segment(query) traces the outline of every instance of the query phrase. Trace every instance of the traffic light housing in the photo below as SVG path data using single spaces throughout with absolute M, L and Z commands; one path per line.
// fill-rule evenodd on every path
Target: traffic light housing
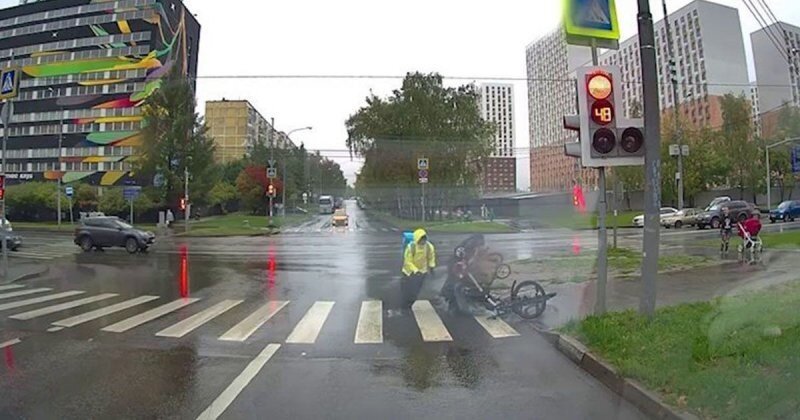
M 179 207 L 181 211 L 185 211 L 187 206 L 187 199 L 184 197 L 183 196 L 180 200 Z
M 644 164 L 645 146 L 641 119 L 629 119 L 622 116 L 622 111 L 616 106 L 622 103 L 622 81 L 618 66 L 591 66 L 577 69 L 578 114 L 564 116 L 564 128 L 579 131 L 579 144 L 565 144 L 565 155 L 577 157 L 579 148 L 582 167 L 635 166 Z
M 267 188 L 267 196 L 271 197 L 275 197 L 276 196 L 276 192 L 275 187 L 273 184 L 269 184 Z
M 0 200 L 4 200 L 5 196 L 5 175 L 0 175 Z

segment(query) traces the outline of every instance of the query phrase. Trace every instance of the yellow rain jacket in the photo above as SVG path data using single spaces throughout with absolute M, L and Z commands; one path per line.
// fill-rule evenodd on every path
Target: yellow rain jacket
M 435 247 L 428 241 L 426 246 L 419 245 L 420 239 L 428 234 L 422 229 L 417 229 L 413 234 L 413 242 L 406 247 L 404 254 L 404 262 L 402 272 L 408 276 L 418 273 L 426 273 L 436 266 Z

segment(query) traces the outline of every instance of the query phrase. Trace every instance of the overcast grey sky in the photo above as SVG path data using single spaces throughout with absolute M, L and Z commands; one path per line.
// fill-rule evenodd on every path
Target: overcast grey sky
M 345 150 L 345 119 L 362 105 L 370 90 L 383 96 L 398 86 L 402 76 L 409 71 L 438 72 L 445 76 L 517 78 L 526 76 L 525 46 L 555 28 L 560 20 L 561 0 L 495 0 L 491 1 L 457 0 L 407 0 L 400 2 L 365 0 L 305 0 L 283 1 L 243 0 L 183 0 L 201 23 L 199 76 L 257 75 L 395 75 L 394 80 L 342 79 L 199 79 L 197 92 L 200 112 L 204 112 L 204 101 L 211 99 L 248 99 L 268 118 L 274 116 L 277 128 L 284 131 L 311 124 L 315 130 L 296 133 L 292 138 L 337 159 L 351 182 L 360 165 L 358 160 L 350 161 Z M 518 185 L 528 188 L 528 126 L 526 82 L 517 80 L 514 84 L 516 109 L 516 143 L 518 158 Z M 636 0 L 616 0 L 623 39 L 636 34 Z M 780 20 L 800 25 L 799 0 L 765 0 Z M 749 58 L 749 34 L 760 27 L 740 0 L 718 0 L 717 2 L 738 8 Z M 661 0 L 650 0 L 654 18 L 661 19 Z M 690 0 L 667 0 L 668 9 L 675 10 Z M 18 0 L 0 0 L 0 6 L 16 5 Z M 448 81 L 452 84 L 467 83 L 468 79 Z M 431 162 L 434 177 L 436 162 Z

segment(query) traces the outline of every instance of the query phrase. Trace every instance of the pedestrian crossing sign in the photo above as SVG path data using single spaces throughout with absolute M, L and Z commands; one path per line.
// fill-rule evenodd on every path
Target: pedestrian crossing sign
M 563 21 L 568 44 L 581 45 L 617 49 L 620 35 L 616 11 L 615 0 L 564 0 Z
M 18 92 L 19 78 L 19 69 L 12 68 L 0 72 L 0 99 L 6 99 L 16 97 Z

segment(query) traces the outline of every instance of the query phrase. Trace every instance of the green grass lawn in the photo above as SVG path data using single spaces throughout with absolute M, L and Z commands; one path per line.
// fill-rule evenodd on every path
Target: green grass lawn
M 72 232 L 77 227 L 79 222 L 77 220 L 71 225 L 68 219 L 67 221 L 62 221 L 61 227 L 58 226 L 56 221 L 30 222 L 18 222 L 12 221 L 12 226 L 14 229 L 33 230 L 61 232 Z M 142 224 L 136 223 L 135 227 L 145 230 L 154 230 L 157 228 L 156 224 L 148 223 L 150 224 L 144 223 Z
M 555 227 L 571 229 L 592 229 L 597 228 L 597 213 L 592 213 L 580 214 L 573 212 L 563 215 L 546 215 L 536 218 L 539 222 L 550 227 Z M 632 226 L 632 221 L 635 216 L 642 214 L 642 211 L 620 211 L 616 217 L 617 226 Z M 607 213 L 606 224 L 610 229 L 613 226 L 615 217 L 612 212 Z
M 430 232 L 449 233 L 505 233 L 516 232 L 513 228 L 501 223 L 479 220 L 468 222 L 459 222 L 451 220 L 421 222 L 417 221 L 399 218 L 388 214 L 383 213 L 371 212 L 370 215 L 402 230 L 413 230 L 421 227 Z
M 193 236 L 243 236 L 264 234 L 268 232 L 268 217 L 261 215 L 252 215 L 244 213 L 232 213 L 221 216 L 214 216 L 191 222 L 189 232 L 184 234 L 182 224 L 172 224 L 173 228 L 178 235 Z M 276 228 L 298 224 L 309 219 L 314 216 L 302 214 L 300 215 L 291 214 L 284 217 L 277 216 L 273 218 L 273 222 Z
M 800 298 L 800 280 L 792 283 L 750 295 L 718 299 L 711 302 L 679 305 L 658 310 L 654 319 L 650 322 L 633 311 L 611 313 L 566 325 L 564 331 L 577 337 L 618 369 L 621 374 L 640 381 L 648 387 L 661 393 L 671 404 L 687 406 L 706 418 L 752 419 L 757 418 L 796 418 L 800 412 Z
M 763 232 L 759 235 L 766 249 L 795 249 L 800 248 L 800 230 L 791 230 L 793 231 L 775 232 Z M 709 239 L 698 242 L 703 246 L 714 247 L 718 248 L 720 244 L 720 239 Z M 731 244 L 739 243 L 740 239 L 735 237 L 731 239 Z

